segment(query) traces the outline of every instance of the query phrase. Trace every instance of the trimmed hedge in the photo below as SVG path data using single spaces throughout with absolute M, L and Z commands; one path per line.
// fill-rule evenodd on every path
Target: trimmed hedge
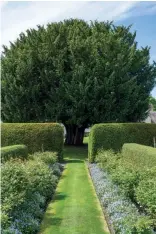
M 53 123 L 3 123 L 1 126 L 2 134 L 1 138 L 1 142 L 2 146 L 6 146 L 16 144 L 23 144 L 29 147 L 28 148 L 29 153 L 32 153 L 42 151 L 52 151 L 57 152 L 59 159 L 61 160 L 63 156 L 63 138 L 64 140 L 63 133 L 63 128 L 59 125 L 61 124 Z
M 4 162 L 10 159 L 11 158 L 18 158 L 16 157 L 23 159 L 27 159 L 28 155 L 28 150 L 27 146 L 23 145 L 11 145 L 13 146 L 9 146 L 3 147 L 1 149 L 1 158 L 2 162 Z
M 140 168 L 143 169 L 144 167 L 149 168 L 156 166 L 156 148 L 154 148 L 147 146 L 137 144 L 133 143 L 127 143 L 129 144 L 124 144 L 122 148 L 122 154 L 126 162 L 133 163 Z
M 111 149 L 115 151 L 116 152 L 120 151 L 124 143 L 136 143 L 145 145 L 149 146 L 153 146 L 153 139 L 154 135 L 156 138 L 156 124 L 136 123 L 111 123 L 109 124 L 96 124 L 93 126 L 89 135 L 89 145 L 88 149 L 89 153 L 89 158 L 90 162 L 93 162 L 98 151 L 102 149 L 107 150 Z

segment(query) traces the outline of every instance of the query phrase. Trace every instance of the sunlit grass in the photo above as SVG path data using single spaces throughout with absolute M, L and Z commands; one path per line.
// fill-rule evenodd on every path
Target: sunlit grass
M 89 137 L 84 137 L 83 142 L 84 144 L 88 144 Z
M 97 198 L 91 181 L 85 161 L 87 157 L 87 146 L 82 147 L 65 147 L 64 154 L 67 164 L 57 188 L 54 201 L 50 203 L 46 212 L 42 223 L 41 228 L 40 234 L 104 234 L 108 233 L 106 224 Z

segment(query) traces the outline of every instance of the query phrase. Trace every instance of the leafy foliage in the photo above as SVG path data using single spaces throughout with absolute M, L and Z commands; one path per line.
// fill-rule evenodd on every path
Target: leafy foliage
M 28 155 L 28 148 L 24 145 L 11 145 L 13 146 L 9 146 L 3 147 L 1 149 L 1 157 L 2 163 L 10 159 L 11 158 L 16 158 L 27 159 Z
M 130 28 L 132 27 L 116 26 L 109 22 L 101 22 L 95 21 L 90 23 L 77 19 L 72 19 L 61 22 L 48 24 L 46 27 L 40 26 L 36 29 L 29 29 L 25 33 L 21 33 L 15 42 L 10 44 L 10 48 L 4 46 L 3 54 L 1 58 L 2 72 L 1 76 L 2 82 L 2 120 L 5 122 L 31 122 L 60 121 L 66 126 L 70 126 L 75 138 L 77 130 L 73 126 L 84 129 L 93 124 L 101 122 L 129 122 L 138 121 L 145 118 L 145 112 L 148 108 L 148 97 L 155 84 L 156 72 L 156 64 L 149 64 L 150 56 L 149 47 L 138 49 L 136 39 L 135 41 L 136 33 L 131 33 Z M 75 143 L 72 136 L 68 143 Z
M 30 155 L 29 154 L 29 159 L 40 161 L 41 161 L 48 165 L 54 165 L 52 164 L 56 163 L 57 159 L 58 159 L 57 157 L 57 153 L 48 151 L 44 151 L 46 152 L 35 152 L 34 154 Z
M 2 166 L 2 178 L 1 182 L 2 196 L 2 233 L 15 234 L 13 233 L 24 234 L 34 234 L 39 231 L 40 221 L 43 216 L 44 210 L 48 200 L 52 198 L 59 177 L 61 173 L 60 168 L 57 164 L 55 169 L 55 159 L 54 161 L 55 154 L 51 153 L 51 161 L 50 158 L 50 154 L 48 154 L 48 160 L 42 160 L 44 155 L 45 158 L 46 156 L 45 152 L 42 157 L 41 153 L 39 158 L 35 157 L 24 162 L 19 159 L 12 159 L 4 164 Z M 51 162 L 50 166 L 46 164 L 49 160 Z M 59 173 L 55 173 L 54 169 L 59 170 Z
M 124 143 L 136 143 L 145 145 L 149 146 L 153 146 L 153 138 L 156 134 L 156 126 L 155 124 L 135 123 L 115 123 L 111 124 L 97 124 L 93 126 L 89 135 L 89 160 L 93 162 L 99 150 L 103 149 L 106 150 L 113 149 L 115 152 L 120 151 Z
M 156 224 L 156 166 L 149 170 L 146 170 L 143 174 L 141 178 L 141 180 L 136 190 L 136 198 L 139 204 L 144 207 L 147 213 L 149 213 L 152 219 L 154 224 Z
M 27 146 L 30 153 L 33 153 L 39 151 L 53 151 L 57 152 L 59 160 L 61 160 L 63 156 L 63 146 L 64 142 L 63 133 L 63 129 L 59 124 L 53 123 L 3 123 L 2 126 L 2 137 L 1 135 L 2 146 L 5 146 L 15 144 L 21 144 L 21 143 Z
M 119 187 L 125 195 L 127 197 L 137 204 L 141 211 L 142 211 L 150 217 L 151 223 L 155 228 L 156 219 L 156 215 L 155 217 L 156 211 L 156 189 L 155 191 L 156 186 L 155 181 L 156 183 L 156 165 L 155 156 L 156 154 L 151 157 L 147 154 L 138 155 L 138 150 L 141 146 L 136 147 L 136 144 L 129 144 L 129 146 L 124 148 L 121 154 L 116 154 L 112 151 L 100 151 L 97 157 L 97 160 L 102 168 L 110 175 L 112 180 L 115 184 L 119 186 Z M 129 151 L 129 148 L 130 147 L 134 147 L 133 151 Z M 142 150 L 146 147 L 148 146 L 142 146 Z M 126 155 L 126 149 L 128 149 L 128 153 Z M 134 153 L 136 149 L 136 157 Z M 133 152 L 132 156 L 130 152 Z M 150 153 L 150 147 L 149 148 Z M 148 154 L 148 149 L 147 152 Z
M 152 104 L 154 112 L 155 110 L 156 112 L 156 98 L 155 98 L 151 96 L 149 98 L 149 103 Z
M 122 153 L 124 156 L 123 160 L 125 161 L 125 164 L 133 165 L 134 169 L 137 170 L 143 170 L 151 168 L 155 165 L 156 167 L 156 148 L 150 147 L 148 146 L 131 143 L 127 143 L 129 144 L 124 144 L 122 148 Z
M 114 184 L 109 176 L 106 172 L 102 170 L 95 164 L 90 164 L 89 167 L 92 179 L 98 196 L 101 202 L 101 204 L 106 212 L 108 216 L 110 221 L 111 229 L 113 228 L 113 233 L 120 234 L 152 234 L 151 226 L 152 222 L 149 218 L 148 216 L 141 215 L 136 208 L 129 199 L 125 197 L 119 187 Z M 110 152 L 107 153 L 110 154 Z
M 37 152 L 32 155 L 29 155 L 29 159 L 34 160 L 36 160 L 38 162 L 43 162 L 47 165 L 52 169 L 54 175 L 59 176 L 61 175 L 61 172 L 63 168 L 61 165 L 62 164 L 57 163 L 58 159 L 57 153 L 55 152 L 50 152 L 46 151 L 44 152 Z

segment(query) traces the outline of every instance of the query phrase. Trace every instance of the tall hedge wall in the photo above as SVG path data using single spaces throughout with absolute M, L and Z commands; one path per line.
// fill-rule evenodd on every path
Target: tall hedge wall
M 92 163 L 93 162 L 98 151 L 102 149 L 107 150 L 112 148 L 115 152 L 120 151 L 124 143 L 136 143 L 149 146 L 153 146 L 153 139 L 154 135 L 156 138 L 156 124 L 136 123 L 111 123 L 109 124 L 96 124 L 93 126 L 89 135 L 89 147 L 88 145 L 89 153 L 89 159 Z
M 63 155 L 63 145 L 64 141 L 63 134 L 63 129 L 59 124 L 55 123 L 3 123 L 1 126 L 1 133 L 2 131 L 1 140 L 1 145 L 4 146 L 23 144 L 27 146 L 28 148 L 29 153 L 37 152 L 38 151 L 54 151 L 58 153 L 59 159 L 61 159 Z

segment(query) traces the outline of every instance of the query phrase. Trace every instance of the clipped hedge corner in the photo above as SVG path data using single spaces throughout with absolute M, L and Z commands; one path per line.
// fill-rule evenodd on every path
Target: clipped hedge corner
M 141 145 L 133 143 L 127 143 L 123 145 L 122 150 L 122 154 L 124 157 L 124 159 L 130 162 L 135 162 L 135 165 L 137 165 L 141 166 L 142 170 L 145 167 L 150 168 L 154 166 L 156 166 L 156 148 L 151 147 L 149 146 Z
M 28 155 L 28 150 L 27 146 L 23 145 L 13 145 L 11 146 L 2 147 L 1 150 L 1 157 L 2 163 L 5 162 L 11 158 L 16 158 L 27 159 Z
M 23 144 L 27 146 L 28 148 L 29 153 L 32 153 L 42 151 L 52 151 L 57 153 L 58 154 L 58 158 L 60 161 L 63 157 L 63 142 L 64 144 L 63 135 L 63 128 L 59 125 L 61 124 L 53 123 L 3 123 L 1 126 L 2 135 L 1 136 L 1 142 L 2 146 L 5 146 L 19 144 Z
M 89 158 L 90 162 L 94 162 L 95 157 L 99 150 L 107 150 L 111 149 L 115 151 L 116 152 L 120 151 L 124 143 L 136 143 L 145 145 L 149 146 L 153 146 L 153 137 L 156 137 L 156 124 L 136 123 L 111 123 L 109 124 L 96 124 L 93 126 L 89 135 L 89 141 L 88 148 Z

